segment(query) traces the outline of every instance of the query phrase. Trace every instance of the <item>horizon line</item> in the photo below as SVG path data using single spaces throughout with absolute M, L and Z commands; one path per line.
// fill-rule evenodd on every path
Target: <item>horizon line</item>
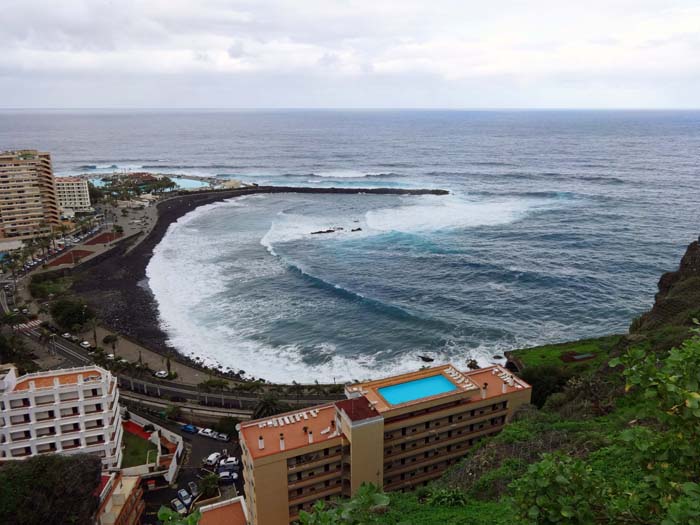
M 532 106 L 520 107 L 516 106 L 510 107 L 401 107 L 375 107 L 369 106 L 365 107 L 341 106 L 315 107 L 294 106 L 274 107 L 257 106 L 253 107 L 215 106 L 192 107 L 154 106 L 131 106 L 127 107 L 93 106 L 80 107 L 28 106 L 0 106 L 0 111 L 92 111 L 99 110 L 122 111 L 132 111 L 136 110 L 147 111 L 260 111 L 700 111 L 700 107 L 571 107 L 567 106 L 553 107 L 540 107 Z

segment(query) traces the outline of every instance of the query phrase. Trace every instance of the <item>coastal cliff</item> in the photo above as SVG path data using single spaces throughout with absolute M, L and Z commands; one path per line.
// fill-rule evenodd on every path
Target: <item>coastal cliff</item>
M 647 312 L 634 321 L 630 330 L 633 333 L 645 333 L 663 327 L 676 327 L 680 333 L 688 332 L 682 328 L 691 328 L 694 318 L 700 317 L 700 245 L 699 241 L 693 241 L 688 247 L 682 258 L 678 269 L 662 275 L 658 283 L 658 290 L 653 307 Z

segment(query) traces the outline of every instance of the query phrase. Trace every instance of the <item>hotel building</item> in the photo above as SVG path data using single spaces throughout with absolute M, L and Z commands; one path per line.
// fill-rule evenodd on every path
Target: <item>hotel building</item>
M 95 366 L 48 371 L 18 376 L 14 365 L 0 370 L 0 462 L 25 458 L 44 453 L 91 453 L 100 456 L 104 469 L 119 469 L 121 461 L 122 428 L 118 402 L 119 398 L 116 378 L 108 371 Z
M 12 238 L 19 240 L 48 234 L 52 228 L 59 225 L 59 209 L 50 155 L 33 150 L 0 152 L 0 239 Z
M 253 525 L 277 525 L 296 521 L 301 510 L 309 510 L 317 500 L 353 495 L 363 482 L 372 483 L 386 491 L 410 489 L 440 477 L 446 469 L 463 457 L 469 448 L 483 438 L 497 434 L 520 406 L 530 402 L 531 387 L 502 367 L 496 366 L 462 373 L 450 364 L 394 377 L 345 386 L 346 400 L 240 424 L 239 428 L 248 518 Z
M 70 212 L 88 212 L 92 211 L 89 190 L 88 181 L 77 177 L 55 177 L 58 202 L 61 209 Z

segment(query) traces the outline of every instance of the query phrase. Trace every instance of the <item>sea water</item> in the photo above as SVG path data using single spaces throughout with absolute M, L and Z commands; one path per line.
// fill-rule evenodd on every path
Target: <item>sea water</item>
M 56 173 L 72 174 L 113 168 L 215 176 L 265 184 L 334 187 L 446 188 L 450 196 L 342 195 L 258 195 L 200 207 L 171 226 L 146 270 L 169 341 L 183 353 L 213 364 L 271 380 L 332 381 L 373 378 L 419 368 L 422 355 L 463 366 L 472 358 L 482 364 L 497 361 L 507 349 L 626 331 L 631 319 L 649 307 L 661 272 L 675 268 L 686 245 L 698 236 L 697 176 L 700 169 L 700 112 L 571 111 L 186 111 L 0 112 L 0 149 L 30 147 L 51 151 Z

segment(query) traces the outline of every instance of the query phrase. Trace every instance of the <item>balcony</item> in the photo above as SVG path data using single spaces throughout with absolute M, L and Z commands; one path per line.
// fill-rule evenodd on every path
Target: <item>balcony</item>
M 329 487 L 324 490 L 309 492 L 298 497 L 294 499 L 289 499 L 289 506 L 299 505 L 311 501 L 315 501 L 321 499 L 325 497 L 334 495 L 339 494 L 342 490 L 342 485 L 338 485 L 333 487 Z
M 483 415 L 471 417 L 458 422 L 448 423 L 422 430 L 422 431 L 385 439 L 384 443 L 385 449 L 389 446 L 395 446 L 407 442 L 423 438 L 427 436 L 443 433 L 447 431 L 463 428 L 470 425 L 482 423 L 493 418 L 507 415 L 507 410 L 503 409 L 495 412 L 490 412 Z
M 288 466 L 288 472 L 297 472 L 307 470 L 330 463 L 334 462 L 338 462 L 342 459 L 342 454 L 338 452 L 338 454 L 326 456 L 322 456 L 315 460 L 297 463 L 292 466 Z
M 326 472 L 325 471 L 317 475 L 309 476 L 300 480 L 296 480 L 288 483 L 288 490 L 294 490 L 328 480 L 337 478 L 341 475 L 342 469 L 337 467 L 336 469 Z
M 503 425 L 490 426 L 480 430 L 471 432 L 467 432 L 456 436 L 423 444 L 410 449 L 402 450 L 399 449 L 396 453 L 383 455 L 385 460 L 395 460 L 414 456 L 423 453 L 427 450 L 434 450 L 438 448 L 443 448 L 447 446 L 472 439 L 478 438 L 490 433 L 496 433 L 502 429 Z

